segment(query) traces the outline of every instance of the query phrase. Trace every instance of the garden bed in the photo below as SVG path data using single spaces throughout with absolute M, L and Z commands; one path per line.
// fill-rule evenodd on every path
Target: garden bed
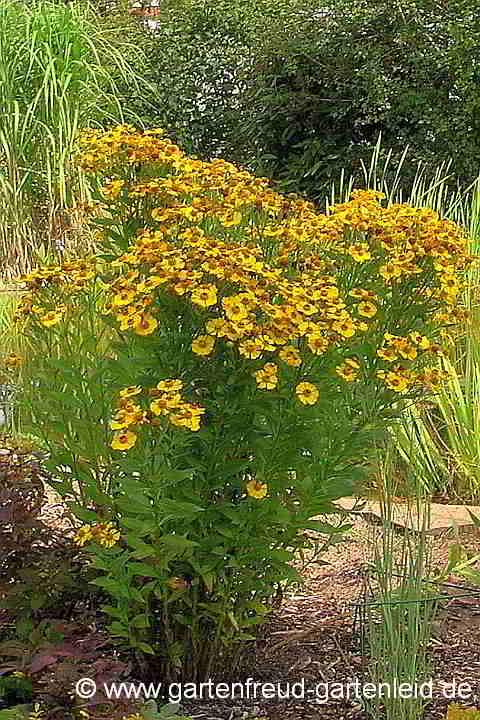
M 298 563 L 306 584 L 294 594 L 285 597 L 280 608 L 272 615 L 233 681 L 245 684 L 250 676 L 255 682 L 279 684 L 284 689 L 297 685 L 296 693 L 304 692 L 304 697 L 275 700 L 244 699 L 238 698 L 228 701 L 206 698 L 182 702 L 182 710 L 197 720 L 232 720 L 250 717 L 267 717 L 271 720 L 299 720 L 303 718 L 331 718 L 347 720 L 366 720 L 367 714 L 356 699 L 326 699 L 326 684 L 360 682 L 366 681 L 368 654 L 361 641 L 362 634 L 356 604 L 362 601 L 364 580 L 372 559 L 372 545 L 378 541 L 382 528 L 357 514 L 351 514 L 350 519 L 352 526 L 343 543 L 330 549 L 322 558 L 326 565 Z M 442 682 L 468 682 L 471 691 L 465 705 L 470 706 L 480 703 L 480 666 L 477 649 L 480 639 L 480 600 L 475 597 L 455 597 L 469 591 L 459 578 L 451 577 L 441 593 L 452 598 L 443 602 L 439 611 L 429 649 L 434 687 L 437 691 L 424 716 L 425 720 L 444 718 L 451 699 L 443 696 L 439 689 Z M 72 525 L 64 506 L 54 491 L 46 484 L 46 501 L 42 513 L 43 521 L 55 531 L 72 532 Z M 432 537 L 433 566 L 442 569 L 448 561 L 448 548 L 455 539 L 454 530 L 448 530 Z M 100 639 L 104 631 L 98 609 L 84 607 L 84 638 L 77 634 L 77 642 L 88 641 L 93 628 Z M 104 642 L 99 644 L 97 661 L 118 660 L 118 655 L 105 634 Z M 480 536 L 474 528 L 462 534 L 462 544 L 472 552 L 480 552 Z M 16 454 L 10 448 L 1 448 L 2 458 Z M 32 453 L 29 460 L 36 464 L 39 458 Z M 79 611 L 75 620 L 81 624 L 83 614 Z M 56 673 L 53 665 L 49 675 Z

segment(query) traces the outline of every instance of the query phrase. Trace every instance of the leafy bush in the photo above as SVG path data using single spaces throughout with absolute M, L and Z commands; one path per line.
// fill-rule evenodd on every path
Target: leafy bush
M 284 587 L 301 579 L 292 565 L 296 551 L 320 552 L 342 536 L 327 520 L 336 500 L 358 486 L 390 420 L 413 398 L 442 383 L 443 375 L 430 364 L 441 351 L 441 327 L 458 319 L 454 304 L 461 288 L 461 274 L 470 262 L 463 230 L 430 210 L 398 205 L 382 208 L 380 192 L 354 191 L 351 202 L 335 205 L 323 216 L 307 201 L 274 193 L 266 182 L 222 160 L 206 162 L 187 156 L 157 130 L 138 133 L 127 125 L 105 132 L 89 130 L 82 136 L 79 163 L 96 185 L 96 227 L 103 231 L 102 252 L 98 257 L 41 268 L 19 279 L 29 290 L 18 310 L 22 331 L 39 352 L 25 360 L 21 373 L 22 403 L 50 449 L 49 469 L 65 469 L 57 487 L 83 523 L 75 542 L 90 551 L 98 576 L 94 582 L 110 595 L 111 634 L 148 658 L 157 677 L 197 680 L 234 665 L 232 656 L 265 618 Z
M 414 0 L 403 4 L 333 1 L 323 3 L 321 12 L 308 2 L 302 0 L 294 7 L 283 5 L 280 21 L 274 24 L 267 18 L 257 36 L 255 71 L 247 81 L 246 103 L 250 110 L 248 135 L 256 139 L 271 157 L 267 163 L 273 177 L 282 179 L 288 189 L 305 192 L 315 199 L 322 185 L 338 175 L 339 159 L 348 172 L 359 170 L 360 162 L 368 157 L 380 133 L 387 152 L 391 147 L 397 160 L 408 143 L 414 160 L 433 167 L 453 157 L 452 172 L 464 186 L 478 175 L 477 93 L 478 72 L 471 57 L 480 35 L 474 2 L 464 0 L 440 5 L 430 0 Z M 406 187 L 412 182 L 413 176 L 402 178 Z
M 33 629 L 36 621 L 46 615 L 59 618 L 68 616 L 78 598 L 82 596 L 82 584 L 78 565 L 75 571 L 75 558 L 79 554 L 62 531 L 55 531 L 44 523 L 40 513 L 45 502 L 45 493 L 38 461 L 12 452 L 0 457 L 0 548 L 0 592 L 1 608 L 0 617 L 7 623 L 13 623 L 19 633 L 28 635 Z M 83 594 L 89 592 L 88 584 L 83 581 Z

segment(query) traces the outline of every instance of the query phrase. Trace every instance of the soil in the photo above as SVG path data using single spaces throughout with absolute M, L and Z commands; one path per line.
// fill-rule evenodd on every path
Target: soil
M 280 683 L 280 692 L 301 695 L 303 699 L 255 700 L 223 703 L 198 701 L 183 704 L 182 708 L 200 720 L 226 720 L 264 716 L 271 720 L 331 719 L 340 720 L 366 720 L 369 716 L 356 696 L 368 680 L 368 652 L 362 648 L 361 629 L 355 603 L 362 602 L 364 578 L 372 558 L 372 543 L 378 542 L 379 529 L 356 515 L 346 541 L 328 552 L 322 559 L 330 563 L 323 566 L 313 564 L 302 571 L 305 581 L 302 591 L 285 599 L 280 609 L 271 617 L 262 640 L 257 643 L 255 661 L 248 676 L 260 683 Z M 480 706 L 480 587 L 470 588 L 458 578 L 449 577 L 446 587 L 441 588 L 441 594 L 450 598 L 441 604 L 428 648 L 431 671 L 427 679 L 433 683 L 423 689 L 429 701 L 422 720 L 435 720 L 446 717 L 448 704 L 454 704 L 468 708 Z M 431 538 L 434 566 L 444 569 L 448 556 L 448 548 L 456 539 L 452 532 Z M 461 542 L 473 552 L 480 552 L 480 534 L 473 530 L 469 534 L 462 533 Z M 477 597 L 454 597 L 466 595 L 471 590 Z M 332 697 L 343 693 L 344 699 Z

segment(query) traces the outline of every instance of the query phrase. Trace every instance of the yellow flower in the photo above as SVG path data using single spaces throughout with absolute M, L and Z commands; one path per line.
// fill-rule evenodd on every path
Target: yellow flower
M 119 430 L 124 429 L 135 423 L 135 420 L 133 416 L 125 412 L 121 413 L 117 413 L 115 420 L 110 421 L 109 425 L 112 430 Z
M 405 392 L 411 384 L 411 379 L 398 372 L 392 371 L 384 372 L 386 371 L 377 371 L 377 376 L 382 379 L 383 379 L 387 388 L 394 391 L 394 392 L 401 393 Z
M 137 435 L 129 430 L 125 432 L 116 434 L 113 439 L 111 443 L 111 448 L 118 450 L 127 450 L 133 447 L 136 443 Z
M 259 358 L 264 348 L 264 344 L 260 340 L 256 340 L 250 339 L 242 342 L 239 346 L 239 350 L 240 354 L 250 359 L 255 359 Z
M 377 312 L 377 308 L 376 305 L 370 302 L 361 302 L 357 307 L 358 314 L 364 317 L 372 318 Z
M 226 325 L 226 321 L 222 318 L 218 318 L 210 320 L 206 323 L 206 329 L 207 333 L 216 336 L 221 336 Z
M 205 356 L 209 355 L 212 351 L 214 347 L 215 343 L 215 339 L 207 335 L 201 335 L 194 340 L 192 344 L 192 351 L 196 354 Z
M 93 538 L 92 529 L 90 525 L 84 525 L 79 529 L 73 539 L 73 542 L 80 547 L 83 547 L 87 542 Z
M 201 306 L 202 307 L 206 307 L 217 304 L 217 288 L 213 285 L 204 285 L 196 287 L 192 292 L 191 297 L 193 303 Z
M 362 263 L 370 260 L 372 256 L 369 248 L 368 244 L 364 243 L 360 243 L 348 249 L 348 252 L 354 260 L 358 263 Z
M 156 328 L 158 324 L 156 319 L 152 316 L 147 313 L 143 313 L 135 317 L 134 326 L 135 333 L 140 335 L 145 336 L 152 334 Z
M 398 356 L 395 351 L 391 348 L 379 348 L 377 351 L 377 356 L 384 360 L 388 362 L 392 362 L 398 359 Z
M 423 350 L 428 350 L 431 346 L 431 342 L 426 336 L 422 336 L 419 332 L 411 332 L 409 335 L 410 340 L 419 347 Z
M 108 182 L 104 185 L 102 189 L 104 196 L 108 199 L 114 199 L 118 196 L 122 189 L 125 184 L 125 180 L 116 180 Z
M 254 373 L 258 387 L 261 389 L 273 389 L 277 386 L 278 382 L 277 372 L 278 370 L 277 366 L 273 363 L 266 363 L 263 368 L 259 370 Z
M 136 291 L 132 289 L 124 289 L 118 294 L 113 297 L 112 302 L 113 307 L 119 307 L 127 305 L 131 303 L 135 299 L 136 295 Z
M 228 319 L 234 322 L 238 322 L 246 318 L 248 314 L 247 310 L 244 304 L 237 297 L 233 296 L 222 299 L 222 303 L 226 314 Z
M 117 543 L 120 538 L 120 532 L 115 527 L 111 521 L 94 525 L 91 529 L 92 537 L 95 540 L 101 545 L 108 548 L 112 547 Z
M 327 350 L 328 346 L 328 340 L 322 336 L 316 333 L 307 336 L 308 346 L 312 353 L 318 355 L 323 354 Z
M 157 389 L 167 392 L 173 392 L 182 389 L 183 385 L 182 381 L 178 379 L 166 379 L 157 383 Z
M 339 334 L 346 338 L 354 337 L 355 331 L 355 327 L 353 323 L 350 319 L 334 322 L 332 325 L 332 329 L 336 331 Z
M 346 359 L 344 363 L 336 368 L 336 373 L 341 377 L 348 382 L 353 382 L 358 376 L 358 370 L 360 369 L 360 365 L 356 361 L 352 359 Z
M 405 359 L 415 360 L 417 356 L 417 351 L 415 347 L 407 342 L 405 339 L 395 341 L 394 346 L 395 350 L 399 353 L 399 355 Z
M 205 413 L 205 409 L 203 408 L 192 405 L 185 405 L 180 408 L 178 412 L 170 417 L 170 422 L 175 425 L 182 427 L 185 427 L 193 431 L 198 431 L 200 428 L 200 416 Z
M 319 397 L 319 392 L 317 388 L 313 384 L 306 382 L 301 382 L 296 387 L 296 393 L 301 403 L 307 405 L 312 405 L 316 403 Z
M 142 388 L 139 386 L 130 386 L 120 391 L 119 395 L 123 398 L 127 398 L 133 396 L 134 396 L 142 392 Z
M 150 409 L 152 413 L 158 416 L 161 415 L 168 415 L 171 409 L 167 403 L 167 397 L 165 396 L 155 400 L 150 403 Z
M 387 265 L 381 266 L 379 270 L 379 273 L 386 281 L 399 278 L 402 274 L 402 270 L 399 266 L 394 263 L 388 263 Z
M 22 357 L 14 353 L 11 353 L 5 357 L 5 364 L 8 368 L 12 369 L 19 366 L 23 361 Z
M 302 364 L 302 359 L 299 352 L 295 347 L 291 346 L 286 346 L 279 351 L 279 356 L 284 362 L 290 366 L 297 367 Z
M 51 311 L 40 317 L 40 323 L 46 327 L 50 327 L 59 323 L 63 316 L 63 311 Z
M 268 489 L 268 485 L 259 481 L 254 479 L 247 483 L 246 487 L 248 495 L 257 499 L 263 499 L 267 495 Z

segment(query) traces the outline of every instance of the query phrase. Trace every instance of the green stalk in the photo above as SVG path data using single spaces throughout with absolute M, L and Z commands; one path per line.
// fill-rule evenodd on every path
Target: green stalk
M 397 493 L 397 489 L 391 454 L 387 453 L 381 474 L 383 493 L 381 503 L 381 525 L 374 540 L 373 551 L 373 576 L 376 592 L 366 605 L 367 638 L 370 649 L 369 679 L 379 691 L 376 697 L 366 701 L 366 709 L 372 718 L 384 717 L 388 720 L 419 720 L 423 715 L 425 699 L 414 696 L 415 683 L 429 682 L 429 666 L 426 650 L 436 606 L 435 601 L 425 588 L 424 581 L 430 574 L 431 554 L 426 532 L 429 526 L 430 500 L 416 474 L 412 473 L 410 479 L 414 492 L 412 501 L 408 506 L 407 519 L 417 523 L 417 530 L 406 529 L 400 534 L 394 525 L 395 519 L 393 500 Z M 402 697 L 395 689 L 395 683 L 407 683 L 411 689 L 410 697 Z

